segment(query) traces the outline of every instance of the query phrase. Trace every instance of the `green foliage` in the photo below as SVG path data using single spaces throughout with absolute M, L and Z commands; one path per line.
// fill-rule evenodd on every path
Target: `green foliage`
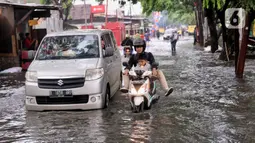
M 183 13 L 183 11 L 179 10 L 181 11 L 171 12 L 169 15 L 169 19 L 172 24 L 182 24 L 180 23 L 184 24 L 188 24 L 193 25 L 196 23 L 195 18 L 195 13 Z
M 247 11 L 255 10 L 255 0 L 229 0 L 230 2 L 228 6 L 228 8 L 237 8 L 241 7 L 243 8 Z M 203 7 L 208 9 L 209 8 L 213 8 L 217 10 L 221 10 L 226 3 L 227 0 L 203 0 Z
M 138 0 L 140 1 L 143 8 L 143 14 L 144 12 L 147 16 L 149 15 L 154 11 L 160 11 L 167 10 L 169 19 L 171 23 L 176 24 L 182 23 L 185 24 L 193 24 L 195 23 L 194 8 L 194 1 L 196 0 Z
M 62 9 L 60 9 L 60 13 L 62 13 L 66 17 L 65 19 L 66 21 L 69 15 L 70 11 L 70 10 L 73 5 L 73 2 L 76 0 L 41 0 L 41 3 L 44 4 L 52 4 L 61 5 L 62 7 Z
M 51 0 L 40 0 L 41 4 L 52 4 L 54 2 Z

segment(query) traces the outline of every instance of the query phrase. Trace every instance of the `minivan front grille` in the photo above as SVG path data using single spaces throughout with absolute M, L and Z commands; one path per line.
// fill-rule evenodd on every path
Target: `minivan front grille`
M 81 104 L 88 103 L 89 97 L 89 95 L 79 95 L 71 97 L 59 98 L 51 98 L 48 96 L 36 96 L 36 101 L 38 105 L 49 104 L 56 104 L 54 105 L 59 104 Z
M 38 79 L 38 84 L 39 88 L 48 89 L 66 89 L 82 87 L 84 86 L 85 78 L 65 78 L 63 79 Z

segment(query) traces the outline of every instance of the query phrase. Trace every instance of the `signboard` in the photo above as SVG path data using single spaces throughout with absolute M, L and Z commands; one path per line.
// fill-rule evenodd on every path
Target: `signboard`
M 153 15 L 154 23 L 154 27 L 157 31 L 159 27 L 159 22 L 162 17 L 161 12 L 154 12 Z
M 38 21 L 36 20 L 30 20 L 28 21 L 29 25 L 29 26 L 33 26 L 38 24 Z
M 116 14 L 118 18 L 124 18 L 124 10 L 120 9 L 117 9 L 116 12 Z
M 99 5 L 97 6 L 91 6 L 91 12 L 92 14 L 99 13 L 105 13 L 105 5 Z
M 103 17 L 106 15 L 103 13 L 99 13 L 97 14 L 92 14 L 96 17 L 101 17 L 99 16 Z

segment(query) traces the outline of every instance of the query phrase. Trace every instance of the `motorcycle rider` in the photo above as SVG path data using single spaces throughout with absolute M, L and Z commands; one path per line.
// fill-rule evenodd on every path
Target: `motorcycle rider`
M 128 62 L 128 65 L 125 70 L 123 74 L 124 87 L 121 88 L 121 91 L 125 93 L 129 92 L 128 91 L 129 85 L 129 78 L 128 74 L 130 69 L 134 66 L 137 66 L 138 62 L 138 56 L 142 54 L 146 55 L 147 60 L 151 66 L 152 70 L 152 76 L 155 76 L 159 81 L 161 85 L 161 86 L 165 92 L 165 96 L 166 96 L 170 95 L 173 91 L 173 88 L 171 87 L 169 88 L 166 80 L 164 75 L 162 71 L 158 69 L 157 65 L 156 67 L 154 56 L 149 52 L 145 52 L 146 45 L 144 40 L 140 38 L 136 39 L 135 39 L 133 43 L 135 49 L 137 53 L 138 54 L 133 54 L 130 58 Z

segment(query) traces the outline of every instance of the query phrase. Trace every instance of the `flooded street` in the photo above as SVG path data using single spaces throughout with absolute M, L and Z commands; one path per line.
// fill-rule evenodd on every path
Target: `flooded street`
M 197 49 L 192 46 L 193 38 L 189 37 L 181 40 L 177 43 L 177 50 L 176 54 L 172 54 L 170 50 L 170 44 L 161 40 L 153 39 L 146 50 L 153 53 L 167 79 L 170 86 L 174 87 L 174 92 L 168 97 L 161 97 L 159 101 L 151 109 L 139 114 L 131 112 L 129 103 L 127 97 L 119 92 L 114 97 L 110 103 L 110 107 L 104 110 L 80 111 L 61 111 L 35 112 L 25 111 L 25 102 L 24 73 L 5 75 L 0 75 L 0 142 L 64 142 L 68 141 L 73 142 L 179 142 L 204 142 L 202 143 L 211 142 L 223 143 L 230 142 L 255 142 L 255 61 L 247 59 L 245 69 L 245 75 L 243 80 L 236 79 L 233 62 L 225 62 L 217 60 L 219 53 L 212 54 L 208 52 Z M 164 93 L 158 84 L 157 94 L 163 95 Z

